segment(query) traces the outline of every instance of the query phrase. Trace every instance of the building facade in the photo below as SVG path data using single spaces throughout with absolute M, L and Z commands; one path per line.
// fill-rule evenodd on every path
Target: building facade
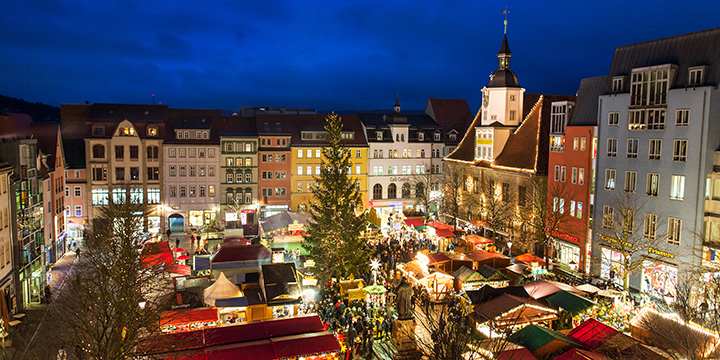
M 720 103 L 717 86 L 720 81 L 720 28 L 624 46 L 616 48 L 608 77 L 608 90 L 598 98 L 599 135 L 598 172 L 594 217 L 601 228 L 611 227 L 614 219 L 622 219 L 630 224 L 641 224 L 642 237 L 660 240 L 632 253 L 633 259 L 643 259 L 643 268 L 630 275 L 630 287 L 660 297 L 673 295 L 681 272 L 713 264 L 702 259 L 717 247 L 720 212 L 713 195 L 717 149 L 720 136 Z M 593 247 L 594 271 L 603 278 L 621 282 L 617 264 L 623 257 L 611 250 L 612 238 L 599 239 L 597 229 Z M 624 194 L 643 205 L 642 210 L 628 216 L 616 199 Z
M 224 122 L 220 134 L 220 177 L 222 213 L 226 229 L 243 229 L 243 236 L 258 236 L 259 209 L 258 194 L 258 136 L 255 126 L 255 119 L 246 117 L 223 117 Z
M 291 135 L 287 123 L 283 128 L 283 123 L 288 119 L 271 115 L 256 115 L 256 124 L 259 137 L 258 160 L 258 188 L 260 199 L 260 219 L 268 217 L 282 212 L 291 210 L 291 155 L 290 151 L 291 141 Z
M 168 118 L 165 124 L 165 136 L 163 142 L 163 167 L 164 179 L 163 188 L 166 219 L 169 231 L 181 233 L 193 229 L 197 231 L 202 229 L 207 225 L 215 225 L 220 210 L 218 192 L 220 188 L 220 145 L 219 135 L 222 118 L 219 110 L 200 110 L 168 109 Z
M 85 142 L 81 139 L 63 139 L 63 152 L 66 164 L 65 188 L 66 196 L 65 209 L 67 222 L 66 226 L 67 230 L 66 252 L 72 245 L 73 241 L 77 244 L 77 240 L 84 238 L 84 232 L 87 222 L 88 202 L 88 198 L 86 194 L 87 177 L 85 159 Z
M 12 305 L 14 300 L 15 288 L 15 283 L 14 278 L 15 272 L 13 266 L 13 226 L 11 225 L 13 208 L 12 199 L 13 195 L 11 183 L 12 166 L 7 161 L 0 164 L 0 294 L 8 309 L 14 311 Z

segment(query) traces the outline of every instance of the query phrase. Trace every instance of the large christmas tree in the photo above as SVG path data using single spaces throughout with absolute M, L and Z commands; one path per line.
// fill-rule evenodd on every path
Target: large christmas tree
M 315 200 L 310 206 L 311 220 L 305 227 L 307 234 L 304 238 L 303 247 L 309 251 L 311 257 L 315 262 L 319 278 L 325 279 L 329 276 L 347 277 L 352 274 L 356 276 L 366 267 L 370 256 L 370 251 L 365 245 L 365 239 L 361 237 L 366 228 L 366 220 L 364 214 L 355 214 L 363 199 L 356 186 L 357 179 L 349 175 L 352 166 L 350 150 L 341 143 L 342 123 L 340 116 L 333 113 L 327 117 L 326 129 L 327 133 L 325 138 L 327 145 L 322 151 L 323 156 L 320 175 L 315 177 L 315 184 L 312 189 Z

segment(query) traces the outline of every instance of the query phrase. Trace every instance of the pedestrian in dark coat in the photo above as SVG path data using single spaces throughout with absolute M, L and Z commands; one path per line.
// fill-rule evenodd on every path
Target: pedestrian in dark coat
M 180 241 L 179 238 L 176 238 L 176 243 L 175 247 L 178 248 L 179 248 Z

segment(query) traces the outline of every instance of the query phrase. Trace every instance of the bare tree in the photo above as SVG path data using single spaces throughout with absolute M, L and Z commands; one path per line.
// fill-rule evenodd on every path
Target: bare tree
M 431 169 L 427 169 L 425 172 L 418 174 L 411 175 L 409 183 L 414 191 L 415 197 L 415 205 L 422 205 L 425 215 L 425 220 L 429 219 L 429 214 L 438 210 L 439 204 L 442 200 L 442 195 L 438 195 L 439 191 L 432 190 L 439 187 L 442 180 L 442 175 L 432 173 Z
M 549 184 L 546 177 L 537 177 L 532 180 L 530 203 L 522 217 L 526 219 L 524 236 L 526 243 L 534 249 L 540 249 L 541 253 L 536 255 L 544 257 L 548 255 L 547 250 L 552 241 L 553 233 L 564 233 L 577 236 L 576 231 L 584 231 L 584 229 L 574 229 L 568 225 L 568 221 L 575 214 L 569 208 L 569 202 L 580 194 L 578 190 L 564 182 L 553 182 Z
M 493 175 L 486 174 L 480 181 L 478 185 L 480 194 L 478 202 L 481 214 L 483 218 L 494 233 L 495 241 L 498 241 L 497 231 L 507 231 L 514 219 L 515 215 L 515 200 L 516 196 L 515 192 L 511 190 L 508 183 L 503 184 Z
M 615 195 L 608 205 L 603 205 L 601 221 L 595 222 L 595 232 L 599 235 L 604 247 L 621 254 L 621 262 L 615 262 L 605 259 L 613 266 L 613 270 L 622 278 L 623 287 L 626 294 L 629 288 L 629 278 L 631 273 L 637 270 L 643 269 L 644 255 L 648 253 L 651 248 L 655 249 L 666 240 L 666 232 L 658 231 L 662 227 L 662 216 L 654 213 L 645 212 L 645 203 L 638 198 L 636 194 L 627 192 L 622 192 Z
M 63 331 L 57 332 L 57 340 L 68 350 L 68 359 L 123 359 L 136 357 L 146 351 L 162 345 L 160 339 L 161 313 L 170 307 L 162 301 L 173 291 L 170 280 L 162 270 L 161 265 L 151 266 L 144 265 L 142 251 L 146 236 L 142 233 L 144 216 L 149 212 L 146 205 L 127 202 L 120 204 L 111 204 L 100 208 L 100 217 L 95 219 L 90 230 L 86 234 L 85 240 L 72 271 L 66 275 L 65 282 L 51 308 L 49 317 L 52 324 Z
M 457 220 L 467 205 L 463 201 L 468 201 L 470 196 L 463 191 L 468 188 L 466 184 L 467 170 L 462 166 L 448 163 L 444 173 L 444 189 L 441 208 L 443 213 L 450 215 L 453 219 L 453 225 L 456 230 L 457 228 Z

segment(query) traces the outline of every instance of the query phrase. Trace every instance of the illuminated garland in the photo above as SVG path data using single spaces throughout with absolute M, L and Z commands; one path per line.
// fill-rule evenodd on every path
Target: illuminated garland
M 497 165 L 493 164 L 495 163 L 490 164 L 490 168 L 495 168 L 505 170 L 521 172 L 533 174 L 537 172 L 537 165 L 539 149 L 539 140 L 541 128 L 541 114 L 538 114 L 538 128 L 536 137 L 535 160 L 534 169 L 529 169 Z M 523 122 L 516 130 L 513 135 L 517 134 L 528 121 L 531 116 L 540 105 L 539 112 L 543 111 L 542 110 L 543 95 L 541 95 L 539 99 L 533 107 L 526 118 Z

